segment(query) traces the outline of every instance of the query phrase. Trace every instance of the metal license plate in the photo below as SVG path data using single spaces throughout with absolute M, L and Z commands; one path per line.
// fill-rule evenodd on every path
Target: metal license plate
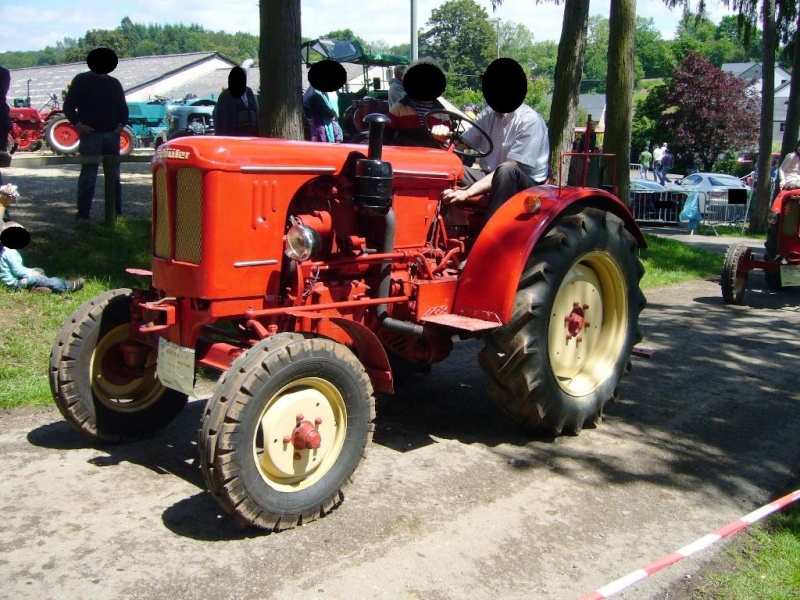
M 157 377 L 164 386 L 194 396 L 195 364 L 195 353 L 193 349 L 177 345 L 160 337 L 158 350 Z
M 781 285 L 784 286 L 800 286 L 800 264 L 793 265 L 780 265 Z

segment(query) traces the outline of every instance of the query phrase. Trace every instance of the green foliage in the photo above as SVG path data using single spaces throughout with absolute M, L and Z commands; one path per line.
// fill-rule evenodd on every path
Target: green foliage
M 40 231 L 23 252 L 26 264 L 43 268 L 46 273 L 67 277 L 84 276 L 87 280 L 86 287 L 78 293 L 60 295 L 52 294 L 46 295 L 23 291 L 11 291 L 0 285 L 0 355 L 5 358 L 0 363 L 0 408 L 22 405 L 51 403 L 51 399 L 45 367 L 47 363 L 51 344 L 61 325 L 82 302 L 108 289 L 146 285 L 142 278 L 124 273 L 127 267 L 149 268 L 151 260 L 150 251 L 151 221 L 127 221 L 120 219 L 114 229 L 94 224 L 82 225 L 80 231 Z
M 98 45 L 106 45 L 113 49 L 119 58 L 186 53 L 190 52 L 215 51 L 237 62 L 258 56 L 259 43 L 257 36 L 245 33 L 228 34 L 222 31 L 211 32 L 198 25 L 182 25 L 138 24 L 125 17 L 117 28 L 110 30 L 91 30 L 78 40 L 66 38 L 54 47 L 48 46 L 44 50 L 31 52 L 7 52 L 0 54 L 0 64 L 12 69 L 36 66 L 83 62 L 90 49 Z
M 675 71 L 665 90 L 664 99 L 666 109 L 660 119 L 669 135 L 666 139 L 675 155 L 691 156 L 696 152 L 705 157 L 713 158 L 730 148 L 746 148 L 755 146 L 758 138 L 759 101 L 747 92 L 747 83 L 733 75 L 722 71 L 700 55 L 690 53 Z
M 581 90 L 584 93 L 605 93 L 606 88 L 609 35 L 609 19 L 598 15 L 594 15 L 589 18 L 587 39 Z
M 487 19 L 489 14 L 473 0 L 449 0 L 438 8 L 434 9 L 427 24 L 430 29 L 420 35 L 420 55 L 430 56 L 443 68 L 450 83 L 457 88 L 479 90 L 481 82 L 481 75 L 489 64 L 496 56 L 496 32 Z

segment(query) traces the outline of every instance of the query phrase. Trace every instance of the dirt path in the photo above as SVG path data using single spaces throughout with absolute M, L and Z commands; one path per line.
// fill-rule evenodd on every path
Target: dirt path
M 20 195 L 19 201 L 8 209 L 12 219 L 25 225 L 35 239 L 36 232 L 54 228 L 72 228 L 75 224 L 77 184 L 80 165 L 66 165 L 39 167 L 25 167 L 27 156 L 23 154 L 12 158 L 13 167 L 2 170 L 3 183 L 12 183 L 18 186 Z M 121 178 L 123 185 L 123 217 L 131 219 L 149 218 L 151 214 L 151 179 L 149 163 L 124 163 L 121 167 Z M 95 196 L 92 207 L 92 220 L 102 224 L 104 217 L 104 182 L 102 166 L 98 172 Z M 39 151 L 33 156 L 49 156 L 45 151 Z
M 254 535 L 220 514 L 216 502 L 204 491 L 195 442 L 202 402 L 191 402 L 175 423 L 151 440 L 114 447 L 92 447 L 50 408 L 0 412 L 0 447 L 7 475 L 0 482 L 0 548 L 0 598 L 26 598 L 323 599 L 570 599 L 582 595 L 700 537 L 772 499 L 796 476 L 800 447 L 796 357 L 800 354 L 800 293 L 768 293 L 760 275 L 754 275 L 746 306 L 724 307 L 716 282 L 699 281 L 651 291 L 642 320 L 652 359 L 634 358 L 634 373 L 623 380 L 621 402 L 608 406 L 604 423 L 575 437 L 533 439 L 507 419 L 485 396 L 485 380 L 476 363 L 477 342 L 459 343 L 454 355 L 427 377 L 415 378 L 394 397 L 379 397 L 376 440 L 343 505 L 323 520 L 277 535 Z M 719 544 L 615 596 L 628 599 L 677 598 L 685 581 L 725 546 Z

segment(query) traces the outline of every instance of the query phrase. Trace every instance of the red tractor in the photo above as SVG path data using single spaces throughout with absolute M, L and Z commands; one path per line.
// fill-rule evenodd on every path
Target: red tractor
M 454 339 L 478 338 L 485 343 L 477 359 L 488 377 L 489 395 L 513 418 L 531 429 L 578 433 L 587 421 L 599 422 L 605 402 L 613 397 L 639 336 L 638 317 L 646 302 L 638 284 L 644 272 L 636 251 L 646 243 L 625 203 L 605 190 L 547 185 L 531 188 L 512 197 L 487 221 L 477 200 L 466 228 L 448 227 L 441 193 L 457 184 L 465 168 L 456 152 L 436 148 L 382 147 L 384 115 L 371 115 L 369 145 L 323 144 L 272 139 L 184 137 L 162 144 L 153 157 L 152 271 L 134 271 L 151 278 L 149 287 L 108 291 L 83 304 L 62 327 L 52 347 L 49 372 L 53 397 L 62 414 L 75 428 L 104 443 L 145 437 L 165 426 L 184 408 L 200 367 L 222 373 L 204 409 L 199 436 L 201 465 L 209 490 L 232 516 L 247 524 L 275 531 L 320 518 L 338 505 L 372 438 L 376 391 L 389 394 L 395 389 L 395 364 L 426 369 L 450 355 Z
M 765 253 L 762 260 L 756 258 L 749 247 L 743 244 L 736 244 L 729 247 L 724 258 L 721 282 L 722 293 L 724 301 L 729 304 L 741 304 L 746 290 L 749 273 L 755 269 L 763 269 L 767 286 L 778 291 L 781 287 L 800 286 L 800 190 L 783 190 L 774 200 L 768 218 L 767 238 L 765 244 Z
M 35 109 L 25 105 L 25 101 L 15 102 L 15 106 L 10 108 L 10 116 L 12 123 L 12 127 L 9 137 L 9 148 L 12 152 L 17 151 L 35 151 L 41 149 L 43 139 L 55 154 L 74 154 L 78 152 L 79 140 L 79 134 L 62 111 L 56 94 L 51 94 L 50 99 L 41 109 Z M 120 139 L 120 154 L 125 155 L 130 154 L 136 146 L 136 136 L 130 127 L 126 126 L 122 132 Z

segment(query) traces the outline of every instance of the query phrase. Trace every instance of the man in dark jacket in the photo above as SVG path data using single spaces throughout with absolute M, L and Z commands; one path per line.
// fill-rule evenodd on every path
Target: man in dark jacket
M 9 107 L 7 103 L 7 95 L 10 85 L 10 72 L 3 67 L 0 67 L 0 167 L 8 167 L 11 161 L 11 157 L 8 151 L 8 138 L 12 126 L 9 114 Z M 0 176 L 0 184 L 3 180 Z
M 228 77 L 228 88 L 221 93 L 215 106 L 213 113 L 215 135 L 236 136 L 259 136 L 259 115 L 257 101 L 253 92 L 246 84 L 246 73 L 243 68 L 236 66 L 230 70 Z
M 117 79 L 107 74 L 116 68 L 118 60 L 113 50 L 103 46 L 92 49 L 86 57 L 90 71 L 76 75 L 70 85 L 63 107 L 64 113 L 80 134 L 79 153 L 86 156 L 120 155 L 120 135 L 128 120 L 128 109 L 122 85 Z M 98 163 L 82 164 L 78 182 L 77 215 L 78 220 L 89 219 L 92 201 L 95 191 Z M 122 209 L 120 167 L 117 161 L 114 170 L 116 193 L 116 212 L 119 217 Z

